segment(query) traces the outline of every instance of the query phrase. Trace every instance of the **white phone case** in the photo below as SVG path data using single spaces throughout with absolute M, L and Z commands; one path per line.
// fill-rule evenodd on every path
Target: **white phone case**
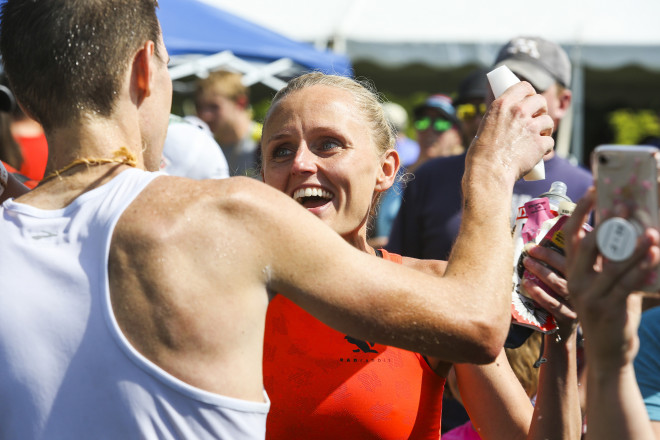
M 610 145 L 601 145 L 594 150 L 592 161 L 592 166 L 596 184 L 597 193 L 595 217 L 597 226 L 612 217 L 623 217 L 641 230 L 648 227 L 660 228 L 658 208 L 658 159 L 660 155 L 658 148 L 650 146 Z M 649 284 L 644 287 L 643 291 L 656 292 L 660 291 L 660 269 L 654 280 L 649 280 Z

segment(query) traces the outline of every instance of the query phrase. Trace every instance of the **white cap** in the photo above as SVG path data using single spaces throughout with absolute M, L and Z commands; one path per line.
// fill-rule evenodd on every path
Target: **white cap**
M 505 92 L 508 88 L 521 81 L 519 79 L 507 66 L 501 65 L 487 74 L 487 77 L 495 98 L 499 98 L 499 96 Z
M 638 235 L 640 234 L 640 230 L 634 223 L 619 217 L 613 217 L 603 221 L 597 231 L 597 245 L 602 255 L 612 261 L 618 262 L 626 260 L 632 255 L 635 249 Z

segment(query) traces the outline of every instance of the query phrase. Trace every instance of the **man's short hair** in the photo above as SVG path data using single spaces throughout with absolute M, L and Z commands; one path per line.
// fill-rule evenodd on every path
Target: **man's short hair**
M 196 101 L 204 94 L 211 93 L 220 95 L 230 100 L 234 101 L 243 96 L 249 99 L 249 88 L 243 85 L 242 80 L 243 74 L 222 70 L 212 72 L 205 78 L 199 80 L 196 85 L 195 97 Z
M 161 32 L 156 14 L 157 0 L 41 0 L 37 1 L 7 0 L 2 6 L 1 18 L 0 45 L 5 71 L 17 98 L 30 114 L 48 130 L 65 125 L 85 114 L 108 116 L 112 113 L 125 73 L 136 50 L 148 40 L 158 42 Z
M 557 44 L 538 37 L 527 37 L 521 36 L 513 39 L 501 48 L 494 64 L 494 68 L 505 65 L 516 74 L 523 77 L 533 85 L 538 92 L 544 92 L 555 83 L 570 89 L 572 72 L 570 59 L 564 50 Z

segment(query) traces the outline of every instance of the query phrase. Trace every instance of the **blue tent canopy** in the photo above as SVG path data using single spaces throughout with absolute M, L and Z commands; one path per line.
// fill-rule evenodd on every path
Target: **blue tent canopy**
M 295 41 L 220 9 L 197 0 L 161 0 L 158 15 L 162 28 L 165 44 L 170 55 L 200 54 L 209 55 L 228 50 L 237 57 L 245 60 L 267 62 L 287 58 L 309 70 L 318 70 L 328 73 L 351 76 L 351 63 L 347 57 L 330 52 L 317 50 L 311 45 Z

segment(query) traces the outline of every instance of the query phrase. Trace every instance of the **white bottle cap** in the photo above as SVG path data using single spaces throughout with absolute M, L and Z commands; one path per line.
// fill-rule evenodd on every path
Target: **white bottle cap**
M 628 259 L 633 253 L 636 246 L 637 238 L 641 231 L 631 222 L 625 219 L 618 217 L 612 217 L 602 222 L 597 231 L 597 245 L 602 255 L 612 261 L 619 262 Z
M 507 89 L 520 81 L 516 76 L 506 65 L 503 65 L 486 74 L 495 98 L 498 98 Z M 536 181 L 545 179 L 545 171 L 543 159 L 541 159 L 523 178 L 527 181 Z
M 521 82 L 510 69 L 505 65 L 503 65 L 486 74 L 495 98 L 499 98 L 509 87 L 519 82 Z

